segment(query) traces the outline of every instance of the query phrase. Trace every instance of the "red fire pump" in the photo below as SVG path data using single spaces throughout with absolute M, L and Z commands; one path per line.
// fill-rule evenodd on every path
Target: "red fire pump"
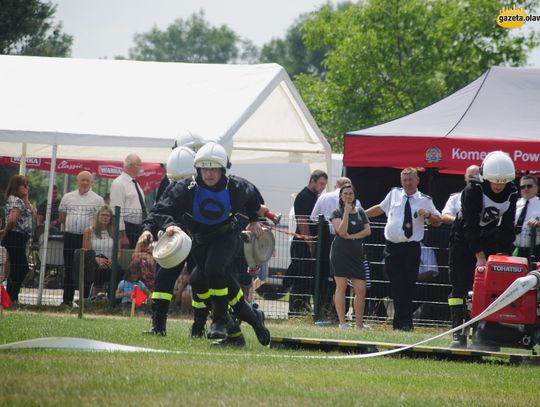
M 539 289 L 534 289 L 527 292 L 515 301 L 485 318 L 473 326 L 473 333 L 472 337 L 473 343 L 479 343 L 494 346 L 502 346 L 532 349 L 540 342 L 540 304 Z M 490 255 L 485 267 L 478 267 L 475 273 L 472 297 L 471 318 L 477 316 L 499 297 L 516 279 L 527 275 L 529 271 L 529 266 L 526 258 L 500 255 Z

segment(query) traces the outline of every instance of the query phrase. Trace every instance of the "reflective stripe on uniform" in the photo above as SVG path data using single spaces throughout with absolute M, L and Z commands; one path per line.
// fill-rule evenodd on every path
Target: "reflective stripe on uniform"
M 151 298 L 154 299 L 161 299 L 171 301 L 173 296 L 172 294 L 164 292 L 160 292 L 154 291 L 152 294 Z
M 204 309 L 206 308 L 206 304 L 204 302 L 200 302 L 192 299 L 192 307 L 198 309 Z
M 209 299 L 211 294 L 210 291 L 207 291 L 203 293 L 198 293 L 196 294 L 199 298 L 204 300 L 205 299 Z
M 210 296 L 221 297 L 223 297 L 228 295 L 228 289 L 226 286 L 225 288 L 219 289 L 214 289 L 210 288 L 208 292 Z M 200 297 L 204 299 L 206 297 L 204 297 L 199 294 L 199 298 Z
M 465 302 L 464 298 L 448 298 L 448 305 L 451 306 L 463 305 Z
M 243 292 L 240 288 L 237 294 L 234 298 L 229 301 L 229 306 L 231 306 L 231 307 L 238 303 L 243 296 Z

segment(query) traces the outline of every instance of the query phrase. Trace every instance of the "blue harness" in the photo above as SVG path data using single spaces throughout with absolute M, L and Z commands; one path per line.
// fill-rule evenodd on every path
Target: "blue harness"
M 229 191 L 226 186 L 223 190 L 217 191 L 212 191 L 198 185 L 195 188 L 192 216 L 193 220 L 201 224 L 212 225 L 223 223 L 231 216 L 231 208 Z

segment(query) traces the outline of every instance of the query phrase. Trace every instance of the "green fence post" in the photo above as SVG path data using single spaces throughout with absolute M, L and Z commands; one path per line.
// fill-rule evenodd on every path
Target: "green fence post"
M 120 230 L 119 232 L 120 216 L 120 207 L 115 205 L 114 210 L 114 229 L 112 258 L 111 273 L 111 277 L 109 289 L 109 298 L 110 302 L 114 307 L 115 301 L 115 295 L 117 278 L 118 262 L 118 252 L 119 238 Z
M 320 309 L 320 299 L 321 295 L 320 290 L 320 279 L 322 263 L 322 256 L 323 252 L 322 248 L 323 242 L 325 219 L 324 215 L 319 215 L 318 219 L 317 230 L 316 259 L 316 263 L 314 281 L 314 319 L 315 321 L 319 319 L 321 314 Z
M 78 317 L 79 319 L 83 318 L 84 310 L 84 303 L 85 299 L 84 297 L 85 269 L 84 271 L 85 265 L 85 250 L 81 248 L 79 251 L 79 288 L 78 286 L 79 294 L 79 306 Z

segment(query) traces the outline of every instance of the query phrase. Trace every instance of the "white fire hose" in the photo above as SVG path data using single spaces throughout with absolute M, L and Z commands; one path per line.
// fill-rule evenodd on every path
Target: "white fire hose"
M 517 279 L 492 303 L 481 313 L 472 319 L 459 326 L 435 336 L 421 341 L 417 343 L 397 348 L 384 351 L 365 354 L 329 356 L 332 358 L 367 358 L 392 354 L 404 351 L 411 348 L 422 345 L 426 343 L 461 330 L 490 315 L 505 307 L 518 299 L 530 290 L 540 287 L 540 271 L 531 271 L 525 276 Z
M 389 350 L 365 354 L 341 355 L 304 355 L 300 356 L 282 355 L 263 355 L 259 354 L 254 356 L 261 356 L 291 358 L 314 359 L 362 359 L 388 355 L 401 352 L 423 344 L 463 329 L 472 324 L 494 313 L 510 304 L 518 299 L 530 290 L 540 287 L 540 271 L 529 272 L 527 276 L 516 279 L 497 299 L 480 314 L 474 318 L 459 326 L 433 337 L 421 341 L 417 343 Z M 0 345 L 0 350 L 31 348 L 62 349 L 105 351 L 144 352 L 172 353 L 179 354 L 187 354 L 187 351 L 164 350 L 129 346 L 80 338 L 41 338 L 32 340 L 16 342 L 4 345 Z M 239 357 L 238 353 L 232 354 L 218 354 L 224 356 L 230 356 Z M 244 356 L 250 356 L 247 352 Z M 217 355 L 215 352 L 211 355 Z

